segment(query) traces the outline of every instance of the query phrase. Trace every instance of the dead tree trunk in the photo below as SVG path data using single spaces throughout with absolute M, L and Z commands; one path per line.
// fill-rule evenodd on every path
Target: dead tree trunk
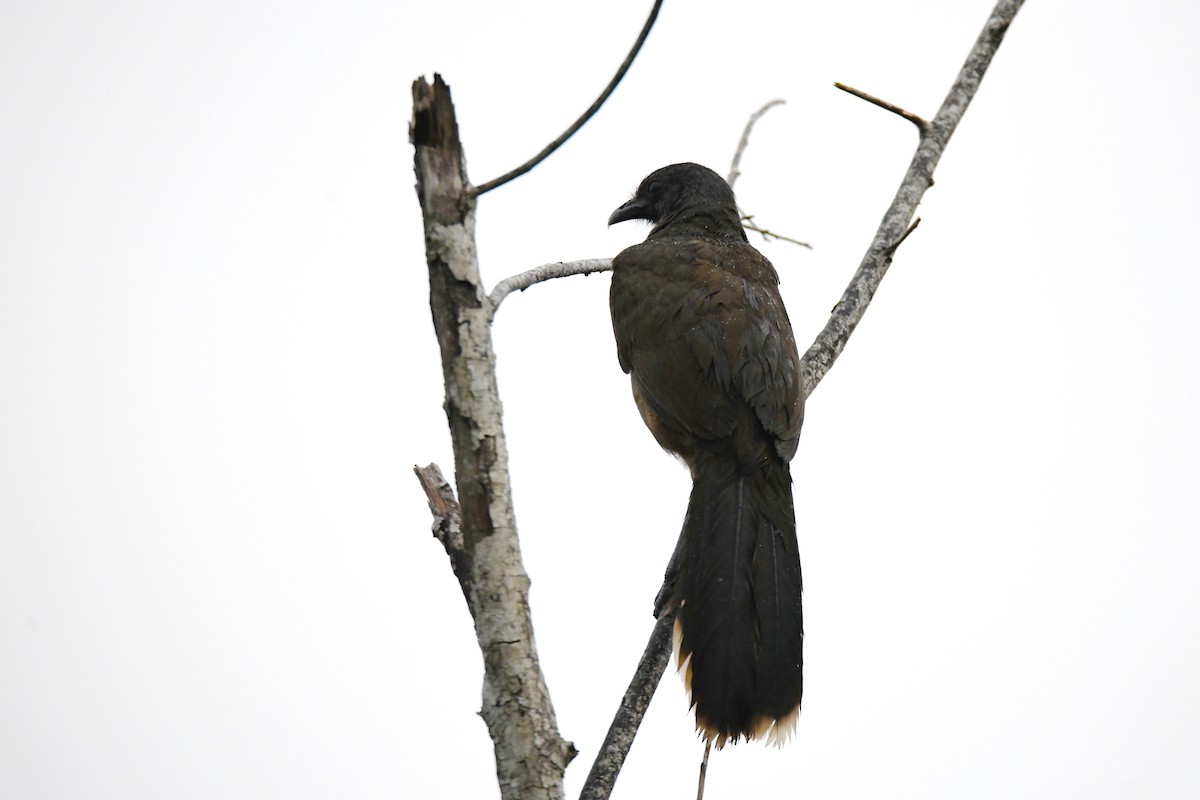
M 460 537 L 447 525 L 439 537 L 445 545 L 473 618 L 484 663 L 482 714 L 494 743 L 498 780 L 504 800 L 557 800 L 563 796 L 563 774 L 576 749 L 560 737 L 550 697 L 538 661 L 528 600 L 529 579 L 522 564 L 509 484 L 508 463 L 490 327 L 490 303 L 481 284 L 475 246 L 474 219 L 475 201 L 469 186 L 449 89 L 437 75 L 432 86 L 421 78 L 413 86 L 414 113 L 410 135 L 414 146 L 418 193 L 423 213 L 433 319 L 442 357 L 446 396 L 445 407 L 452 436 L 461 518 Z M 427 473 L 422 480 L 437 484 L 437 478 Z

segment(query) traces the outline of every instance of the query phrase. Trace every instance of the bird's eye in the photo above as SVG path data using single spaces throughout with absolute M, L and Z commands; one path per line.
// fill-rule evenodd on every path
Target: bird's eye
M 652 180 L 647 187 L 647 193 L 652 196 L 659 194 L 661 187 L 660 182 L 656 180 Z

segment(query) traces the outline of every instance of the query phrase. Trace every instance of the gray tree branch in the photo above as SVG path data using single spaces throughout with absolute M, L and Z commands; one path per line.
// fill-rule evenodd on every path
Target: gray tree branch
M 673 610 L 657 620 L 638 666 L 611 724 L 605 740 L 602 744 L 581 792 L 580 800 L 602 800 L 609 797 L 647 709 L 671 655 L 671 643 L 675 614 Z
M 807 395 L 811 394 L 843 350 L 850 336 L 862 318 L 891 263 L 897 247 L 912 224 L 918 204 L 933 181 L 933 173 L 949 140 L 978 89 L 985 73 L 1024 0 L 1000 0 L 996 5 L 935 117 L 925 126 L 917 125 L 921 133 L 919 143 L 902 182 L 851 282 L 834 308 L 828 321 L 802 358 L 801 371 Z

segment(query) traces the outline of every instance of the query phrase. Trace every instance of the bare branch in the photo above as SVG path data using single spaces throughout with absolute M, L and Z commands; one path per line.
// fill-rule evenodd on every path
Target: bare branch
M 921 117 L 893 104 L 857 89 L 850 87 L 839 82 L 834 82 L 835 87 L 900 116 L 915 125 L 922 134 L 928 129 L 929 123 Z
M 532 269 L 501 281 L 492 291 L 488 297 L 493 315 L 503 300 L 514 291 L 522 291 L 537 283 L 556 278 L 574 275 L 586 275 L 611 269 L 611 259 L 588 259 L 570 262 L 552 262 Z
M 501 176 L 472 189 L 473 196 L 477 197 L 510 181 L 530 171 L 562 145 L 594 115 L 613 92 L 628 70 L 644 43 L 656 19 L 663 0 L 655 0 L 654 5 L 637 39 L 629 53 L 608 85 L 600 95 L 578 120 L 534 157 L 520 166 Z
M 775 99 L 765 104 L 750 116 L 745 126 L 740 140 L 733 157 L 727 179 L 728 184 L 732 188 L 740 175 L 740 162 L 744 152 L 747 148 L 750 134 L 757 121 L 768 111 L 773 107 L 786 103 L 781 99 Z
M 827 323 L 801 360 L 801 371 L 807 396 L 814 390 L 844 348 L 849 337 L 859 322 L 892 261 L 895 250 L 908 234 L 917 207 L 926 190 L 932 185 L 933 173 L 947 143 L 976 93 L 984 75 L 1015 16 L 1025 0 L 999 0 L 986 23 L 936 116 L 922 131 L 918 146 L 903 180 L 852 280 L 833 310 Z
M 580 800 L 606 800 L 610 795 L 628 752 L 631 747 L 643 716 L 656 690 L 671 654 L 671 636 L 676 612 L 670 612 L 657 621 L 634 675 L 581 791 Z

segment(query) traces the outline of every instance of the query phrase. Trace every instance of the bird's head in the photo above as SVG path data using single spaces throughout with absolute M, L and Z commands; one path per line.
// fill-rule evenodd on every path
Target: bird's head
M 709 168 L 693 163 L 680 163 L 661 168 L 652 173 L 642 181 L 633 197 L 614 211 L 608 219 L 609 226 L 626 220 L 643 219 L 660 226 L 671 221 L 682 212 L 691 211 L 732 213 L 734 220 L 738 218 L 736 201 L 731 187 L 721 176 Z

